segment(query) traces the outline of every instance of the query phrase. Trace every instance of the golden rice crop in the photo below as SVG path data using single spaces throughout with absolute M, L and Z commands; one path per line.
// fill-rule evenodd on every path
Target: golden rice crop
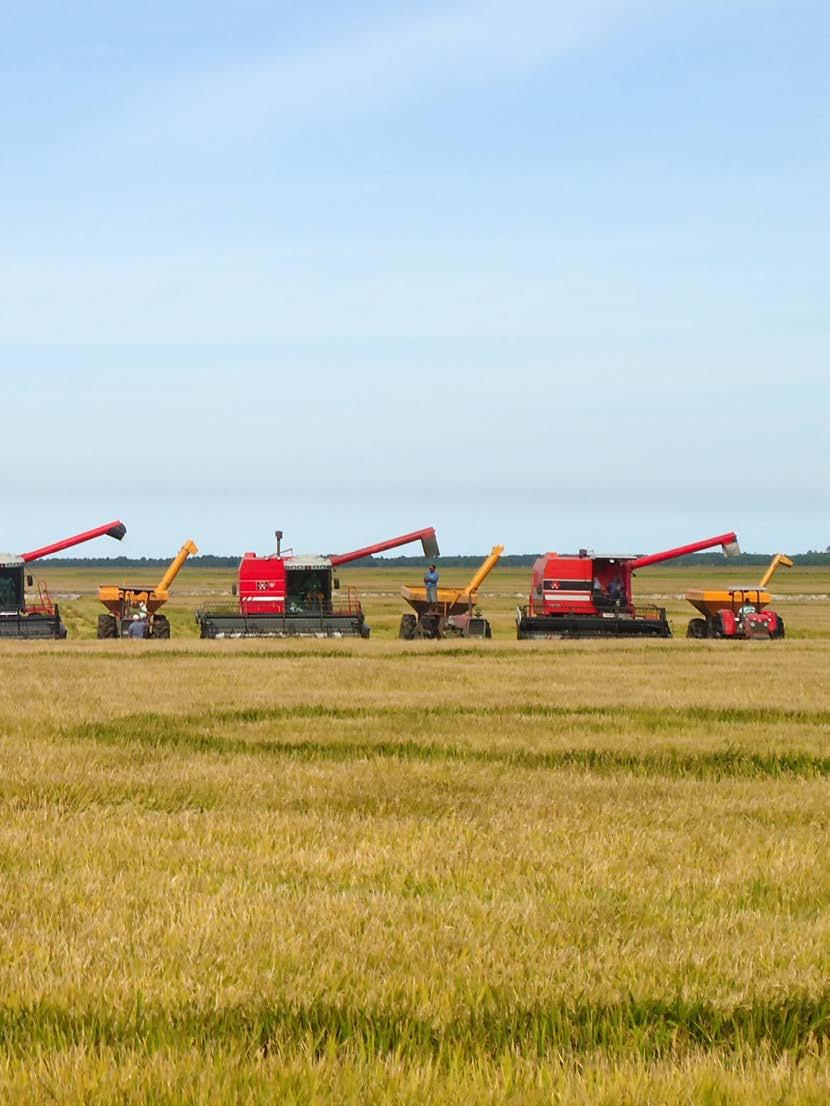
M 198 1102 L 825 1103 L 830 1095 L 830 894 L 828 778 L 830 774 L 830 637 L 825 600 L 792 601 L 786 642 L 514 642 L 509 637 L 510 580 L 492 600 L 498 636 L 490 643 L 308 642 L 73 642 L 0 644 L 0 934 L 0 1099 L 11 1102 Z M 389 591 L 384 571 L 362 572 L 365 592 Z M 395 598 L 386 594 L 384 624 L 391 635 Z

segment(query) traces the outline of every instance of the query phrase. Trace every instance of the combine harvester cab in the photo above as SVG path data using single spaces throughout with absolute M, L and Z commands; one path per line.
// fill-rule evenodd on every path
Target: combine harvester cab
M 504 550 L 504 545 L 495 545 L 466 586 L 460 589 L 438 588 L 436 603 L 432 604 L 428 601 L 425 586 L 416 587 L 402 586 L 401 595 L 410 605 L 416 613 L 402 615 L 399 630 L 399 638 L 409 640 L 425 638 L 438 639 L 447 637 L 492 638 L 492 632 L 489 620 L 474 614 L 478 589 L 498 562 Z
M 131 622 L 135 617 L 144 624 L 144 637 L 162 640 L 170 638 L 170 623 L 165 615 L 158 613 L 169 597 L 169 590 L 188 557 L 199 552 L 193 540 L 187 540 L 165 572 L 157 586 L 153 587 L 133 585 L 100 585 L 97 596 L 107 609 L 108 613 L 99 615 L 97 633 L 99 639 L 118 638 L 126 636 Z
M 516 610 L 517 636 L 519 640 L 594 637 L 671 637 L 671 628 L 664 608 L 654 605 L 634 605 L 632 591 L 632 581 L 635 570 L 721 545 L 727 557 L 740 553 L 735 533 L 731 532 L 654 554 L 637 556 L 616 554 L 596 555 L 585 549 L 573 554 L 548 553 L 537 559 L 533 568 L 529 604 Z
M 26 573 L 26 565 L 48 556 L 101 536 L 108 536 L 120 541 L 126 533 L 126 526 L 117 520 L 23 554 L 0 554 L 0 637 L 61 639 L 67 636 L 66 628 L 61 619 L 58 605 L 52 602 L 45 581 L 37 580 L 38 602 L 26 604 L 25 585 L 33 586 L 33 577 Z
M 438 547 L 434 528 L 429 527 L 343 554 L 331 556 L 315 555 L 296 556 L 284 554 L 281 545 L 283 531 L 276 531 L 277 549 L 275 554 L 262 556 L 247 551 L 240 563 L 234 593 L 238 595 L 238 605 L 232 608 L 198 610 L 196 616 L 202 638 L 279 637 L 369 637 L 370 633 L 356 589 L 345 589 L 345 595 L 334 596 L 339 590 L 339 583 L 334 570 L 341 565 L 417 541 L 421 542 L 425 557 L 438 556 Z
M 785 636 L 784 622 L 780 615 L 769 607 L 773 597 L 767 588 L 779 566 L 792 567 L 793 560 L 780 552 L 774 556 L 758 585 L 738 586 L 725 589 L 709 588 L 688 591 L 685 597 L 702 616 L 690 620 L 687 630 L 687 637 L 699 639 L 712 638 L 723 638 L 741 640 L 763 640 L 780 639 Z

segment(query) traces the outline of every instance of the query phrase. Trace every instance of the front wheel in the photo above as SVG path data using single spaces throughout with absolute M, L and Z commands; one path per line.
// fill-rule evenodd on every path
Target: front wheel
M 171 635 L 171 629 L 169 621 L 166 616 L 160 615 L 156 615 L 153 620 L 152 633 L 152 637 L 156 639 L 170 639 Z
M 108 614 L 102 614 L 98 616 L 97 635 L 98 639 L 109 639 L 117 637 L 117 624 L 115 616 Z
M 705 619 L 701 618 L 694 618 L 690 620 L 687 629 L 687 638 L 700 639 L 705 639 L 708 635 L 708 627 Z
M 405 614 L 401 616 L 399 631 L 399 639 L 404 640 L 410 640 L 414 639 L 417 622 L 417 617 L 413 614 Z

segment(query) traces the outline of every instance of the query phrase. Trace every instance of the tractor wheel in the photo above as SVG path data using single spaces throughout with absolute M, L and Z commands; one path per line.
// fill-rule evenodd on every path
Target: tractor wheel
M 117 622 L 115 616 L 108 614 L 102 614 L 98 616 L 97 633 L 97 639 L 108 639 L 117 637 Z
M 401 618 L 399 629 L 399 639 L 406 640 L 414 640 L 417 622 L 415 614 L 403 614 Z
M 151 636 L 155 639 L 170 639 L 171 635 L 171 630 L 169 621 L 166 616 L 160 615 L 156 615 L 153 620 Z
M 708 627 L 705 619 L 701 618 L 694 618 L 689 621 L 686 638 L 703 639 L 708 636 Z
M 778 614 L 777 619 L 777 629 L 770 635 L 772 639 L 783 639 L 785 636 L 785 627 L 783 619 Z

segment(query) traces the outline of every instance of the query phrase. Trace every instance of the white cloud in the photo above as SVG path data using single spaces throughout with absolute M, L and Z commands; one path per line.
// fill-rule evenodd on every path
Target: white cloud
M 165 103 L 154 114 L 158 130 L 213 145 L 227 138 L 247 139 L 265 129 L 291 129 L 321 118 L 335 118 L 417 92 L 426 95 L 443 89 L 489 83 L 498 78 L 531 71 L 568 52 L 589 46 L 649 11 L 666 12 L 671 5 L 654 6 L 653 0 L 499 0 L 487 3 L 467 1 L 453 4 L 412 5 L 406 15 L 347 30 L 300 50 L 290 45 L 239 58 L 224 66 L 184 74 L 161 92 Z

